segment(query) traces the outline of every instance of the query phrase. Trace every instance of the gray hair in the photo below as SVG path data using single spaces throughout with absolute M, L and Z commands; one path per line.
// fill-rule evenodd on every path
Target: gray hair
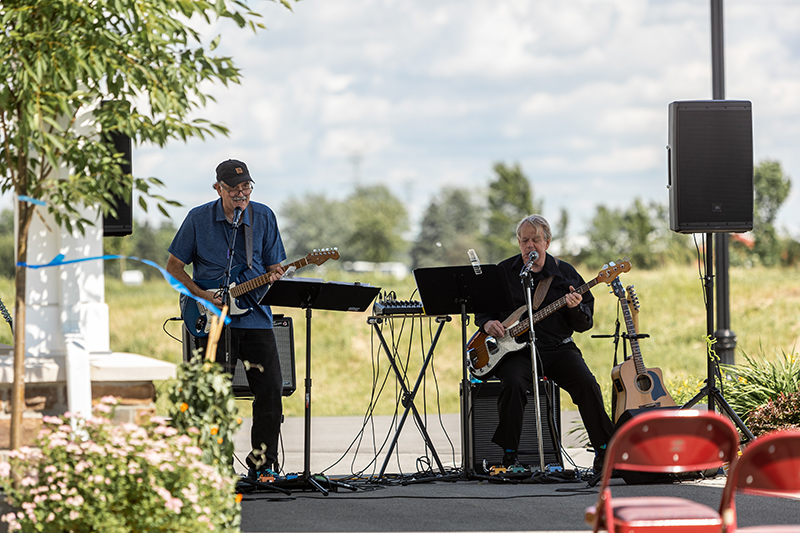
M 518 224 L 516 228 L 516 236 L 519 238 L 522 226 L 526 223 L 536 229 L 538 233 L 542 233 L 549 243 L 551 240 L 551 229 L 549 223 L 543 216 L 536 214 L 532 214 L 522 219 Z

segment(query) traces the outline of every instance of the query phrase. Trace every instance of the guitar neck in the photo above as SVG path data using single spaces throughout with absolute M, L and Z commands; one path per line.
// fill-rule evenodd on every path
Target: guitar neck
M 250 280 L 246 281 L 231 288 L 230 293 L 231 297 L 236 298 L 246 293 L 269 283 L 269 278 L 270 274 L 266 273 Z M 306 257 L 301 259 L 281 266 L 285 272 L 290 266 L 292 266 L 299 270 L 301 268 L 307 266 L 309 262 Z
M 555 301 L 543 308 L 533 314 L 533 324 L 537 323 L 556 311 L 566 305 L 566 294 L 564 296 Z M 525 318 L 519 322 L 516 326 L 510 327 L 508 333 L 515 337 L 528 331 L 530 324 L 529 318 Z M 575 289 L 575 292 L 582 295 L 587 292 L 598 283 L 598 279 L 596 278 Z
M 632 357 L 638 374 L 643 374 L 646 370 L 643 361 L 637 337 L 636 329 L 630 308 L 626 298 L 622 297 L 620 300 L 625 321 L 632 352 Z

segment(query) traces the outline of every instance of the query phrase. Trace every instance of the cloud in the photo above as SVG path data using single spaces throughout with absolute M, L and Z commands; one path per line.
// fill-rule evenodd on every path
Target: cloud
M 248 162 L 258 184 L 254 199 L 278 207 L 288 198 L 312 192 L 341 197 L 357 183 L 385 183 L 418 214 L 444 185 L 453 185 L 481 192 L 491 180 L 494 162 L 520 163 L 545 203 L 545 216 L 556 217 L 561 208 L 574 209 L 572 234 L 581 231 L 599 204 L 616 207 L 629 205 L 635 197 L 666 203 L 667 108 L 673 100 L 711 99 L 710 8 L 706 1 L 557 0 L 436 0 L 306 0 L 294 4 L 292 13 L 273 2 L 257 3 L 268 29 L 255 35 L 226 24 L 216 25 L 206 33 L 222 32 L 222 53 L 233 55 L 243 74 L 241 86 L 212 88 L 217 101 L 197 114 L 228 125 L 232 135 L 205 142 L 172 143 L 166 148 L 136 147 L 133 170 L 140 175 L 158 175 L 168 184 L 164 194 L 187 205 L 171 211 L 179 223 L 189 206 L 214 198 L 208 187 L 219 160 L 235 156 Z M 725 4 L 725 96 L 753 101 L 754 159 L 777 158 L 790 176 L 800 180 L 800 33 L 800 3 L 781 0 L 728 0 Z M 800 235 L 800 195 L 797 184 L 780 215 L 780 222 Z

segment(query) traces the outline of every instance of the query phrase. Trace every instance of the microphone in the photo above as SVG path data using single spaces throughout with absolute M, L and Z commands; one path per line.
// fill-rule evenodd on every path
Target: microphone
M 474 249 L 469 249 L 467 253 L 473 268 L 475 275 L 481 275 L 482 271 L 478 257 Z
M 530 252 L 528 261 L 523 267 L 520 273 L 521 276 L 529 272 L 532 267 L 534 262 L 539 258 L 539 255 L 535 250 Z
M 236 207 L 234 211 L 233 220 L 232 224 L 237 227 L 239 224 L 242 213 L 242 209 L 240 207 Z

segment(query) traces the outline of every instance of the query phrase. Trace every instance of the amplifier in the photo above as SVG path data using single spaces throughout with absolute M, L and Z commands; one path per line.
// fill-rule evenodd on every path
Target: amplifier
M 292 318 L 281 315 L 273 315 L 273 329 L 276 339 L 283 382 L 283 396 L 289 396 L 296 391 L 295 354 L 293 336 L 293 325 Z M 233 393 L 237 397 L 251 397 L 252 393 L 249 388 L 243 363 L 238 359 L 232 380 Z M 195 339 L 184 326 L 183 331 L 183 356 L 185 361 L 191 358 Z
M 503 450 L 491 440 L 498 423 L 497 405 L 501 384 L 496 380 L 470 384 L 472 410 L 470 418 L 471 440 L 469 463 L 476 472 L 483 472 L 484 459 L 488 466 L 499 466 L 502 462 Z M 539 399 L 541 410 L 541 423 L 543 439 L 544 464 L 563 466 L 561 450 L 560 388 L 554 383 L 539 379 Z M 518 454 L 520 462 L 533 466 L 539 467 L 539 453 L 534 398 L 529 390 Z M 548 421 L 548 409 L 552 409 L 555 428 L 555 433 L 551 431 Z

